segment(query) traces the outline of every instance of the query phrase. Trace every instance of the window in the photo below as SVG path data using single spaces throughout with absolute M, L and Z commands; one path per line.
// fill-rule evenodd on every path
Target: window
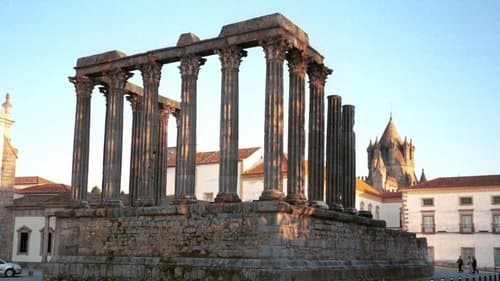
M 492 204 L 496 205 L 500 204 L 500 196 L 492 196 Z
M 380 212 L 378 204 L 375 208 L 375 218 L 378 219 L 380 218 Z
M 368 211 L 371 212 L 372 212 L 372 205 L 370 202 L 368 205 Z
M 464 263 L 467 263 L 468 256 L 469 257 L 475 256 L 475 249 L 471 247 L 462 247 L 461 249 L 461 253 L 463 260 L 464 258 Z
M 213 199 L 213 192 L 207 192 L 203 193 L 203 200 L 206 201 L 213 201 L 214 197 Z
M 434 215 L 435 214 L 424 214 L 422 217 L 422 232 L 425 233 L 433 233 L 435 232 Z
M 54 228 L 49 228 L 47 246 L 47 254 L 50 255 L 51 255 L 53 247 Z M 40 255 L 44 256 L 43 255 L 43 247 L 45 240 L 44 232 L 44 228 L 43 227 L 40 231 L 41 242 L 40 249 Z
M 17 230 L 18 236 L 18 241 L 17 254 L 20 255 L 28 255 L 29 246 L 29 242 L 31 231 L 31 229 L 25 226 L 23 226 Z
M 500 248 L 494 248 L 494 257 L 495 269 L 496 269 L 500 268 Z
M 365 204 L 362 200 L 360 203 L 360 210 L 363 211 L 364 209 Z
M 500 233 L 500 213 L 493 213 L 492 228 L 492 232 L 496 233 Z
M 473 203 L 472 197 L 460 197 L 459 200 L 460 205 L 472 205 Z
M 434 202 L 433 198 L 426 198 L 422 199 L 422 206 L 434 206 Z
M 472 214 L 461 214 L 460 217 L 460 232 L 463 233 L 470 233 L 474 232 L 473 222 L 473 218 Z

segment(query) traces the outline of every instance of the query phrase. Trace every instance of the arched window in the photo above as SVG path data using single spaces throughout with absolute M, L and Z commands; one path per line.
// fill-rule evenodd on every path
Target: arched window
M 378 204 L 375 208 L 375 218 L 378 219 L 380 218 L 380 213 L 378 212 L 380 212 Z
M 18 243 L 17 252 L 18 255 L 28 255 L 29 247 L 29 243 L 32 230 L 26 226 L 23 226 L 17 230 Z
M 368 211 L 371 212 L 372 212 L 372 205 L 370 202 L 368 205 Z
M 361 201 L 360 204 L 360 210 L 363 211 L 365 206 L 365 205 L 364 201 Z

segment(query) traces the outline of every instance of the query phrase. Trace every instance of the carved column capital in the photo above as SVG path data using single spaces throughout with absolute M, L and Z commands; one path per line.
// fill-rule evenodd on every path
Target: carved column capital
M 139 66 L 139 70 L 141 71 L 143 78 L 144 84 L 149 84 L 158 85 L 160 81 L 161 77 L 161 72 L 162 64 L 159 63 L 154 61 L 150 61 Z
M 115 69 L 106 74 L 110 77 L 109 89 L 124 89 L 126 84 L 127 80 L 133 76 L 133 73 L 119 69 Z
M 104 86 L 100 86 L 98 89 L 100 90 L 98 91 L 104 95 L 104 97 L 107 97 L 109 92 L 108 88 Z
M 179 69 L 180 69 L 181 76 L 193 76 L 197 77 L 200 68 L 205 62 L 207 60 L 198 56 L 187 56 L 181 58 L 180 63 Z
M 131 92 L 128 92 L 126 96 L 127 102 L 128 100 L 132 108 L 132 111 L 134 111 L 137 109 L 137 105 L 142 102 L 142 96 L 136 94 Z
M 293 73 L 297 75 L 304 76 L 307 69 L 308 59 L 304 52 L 297 49 L 292 49 L 286 54 L 286 58 L 288 62 L 288 65 L 290 73 Z
M 272 38 L 274 39 L 265 40 L 261 42 L 261 44 L 264 50 L 265 54 L 266 60 L 273 60 L 284 61 L 287 49 L 289 49 L 291 45 L 288 41 L 281 38 Z
M 160 104 L 159 109 L 159 117 L 162 118 L 168 118 L 169 115 L 174 113 L 175 109 L 170 106 L 169 106 L 165 104 Z
M 314 85 L 323 87 L 325 84 L 328 75 L 332 74 L 332 70 L 322 64 L 314 63 L 310 63 L 307 69 L 307 72 L 309 76 L 309 82 Z
M 69 81 L 74 84 L 77 95 L 78 96 L 90 97 L 91 94 L 94 87 L 96 83 L 91 79 L 85 76 L 77 75 L 79 76 L 68 77 Z
M 219 56 L 221 62 L 222 68 L 223 69 L 229 68 L 234 69 L 238 69 L 241 62 L 242 57 L 246 57 L 247 56 L 247 52 L 241 48 L 237 46 L 229 46 L 229 47 L 222 49 L 216 50 L 216 52 Z

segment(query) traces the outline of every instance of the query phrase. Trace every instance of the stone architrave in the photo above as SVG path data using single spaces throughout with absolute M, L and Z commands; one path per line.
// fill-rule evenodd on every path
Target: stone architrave
M 175 204 L 196 202 L 195 191 L 196 154 L 196 110 L 197 104 L 196 100 L 197 88 L 197 80 L 200 67 L 206 60 L 198 56 L 188 56 L 182 58 L 179 67 L 182 79 L 181 92 L 181 104 L 179 126 L 177 137 L 177 141 L 175 189 Z
M 138 132 L 139 136 L 138 142 L 139 152 L 139 162 L 137 192 L 137 199 L 135 205 L 140 206 L 150 206 L 155 204 L 154 196 L 155 184 L 155 168 L 157 151 L 158 127 L 158 89 L 161 76 L 161 71 L 162 65 L 152 60 L 139 67 L 143 78 L 144 93 L 142 103 L 139 103 L 138 122 L 139 128 Z
M 308 68 L 308 72 L 310 89 L 309 130 L 308 155 L 308 199 L 313 205 L 317 205 L 322 207 L 326 207 L 324 201 L 324 171 L 324 139 L 325 135 L 324 130 L 324 88 L 327 76 L 333 72 L 322 64 L 311 63 Z
M 353 105 L 344 105 L 342 108 L 342 126 L 343 148 L 344 155 L 343 156 L 343 184 L 345 196 L 343 202 L 346 212 L 352 213 L 356 213 L 355 204 L 355 180 L 356 176 L 355 169 L 356 165 L 355 158 L 355 134 L 353 130 L 354 124 L 355 109 Z
M 264 189 L 259 200 L 280 200 L 284 199 L 283 190 L 282 160 L 283 152 L 283 82 L 283 65 L 287 49 L 291 46 L 286 40 L 279 38 L 275 38 L 261 43 L 264 50 L 266 59 L 266 88 L 265 97 L 264 150 Z
M 125 84 L 132 74 L 122 70 L 118 69 L 106 74 L 109 80 L 105 93 L 106 99 L 106 110 L 105 133 L 103 156 L 103 167 L 102 188 L 101 199 L 104 204 L 110 206 L 120 206 L 122 203 L 120 197 L 121 171 L 122 161 L 123 127 L 123 102 L 125 94 Z
M 92 80 L 84 76 L 77 76 L 75 77 L 70 77 L 69 81 L 75 85 L 77 99 L 76 103 L 75 124 L 73 150 L 72 170 L 71 191 L 71 198 L 73 202 L 86 205 L 87 201 L 88 170 L 89 164 L 89 136 L 90 128 L 91 98 L 92 91 L 95 84 Z
M 231 46 L 218 51 L 221 64 L 222 77 L 221 80 L 221 106 L 220 129 L 220 154 L 219 177 L 219 191 L 215 200 L 217 202 L 239 202 L 241 201 L 237 193 L 238 173 L 238 143 L 239 125 L 238 127 L 239 118 L 238 114 L 239 110 L 239 81 L 238 77 L 239 69 L 242 57 L 246 56 L 246 52 L 236 46 Z
M 330 209 L 340 211 L 343 209 L 342 202 L 342 198 L 344 197 L 342 183 L 342 123 L 342 112 L 341 97 L 337 95 L 331 95 L 327 97 L 328 107 L 327 127 L 326 150 L 326 202 Z
M 156 160 L 156 173 L 155 180 L 157 183 L 155 191 L 155 205 L 158 206 L 162 205 L 166 198 L 167 178 L 168 145 L 168 128 L 169 116 L 173 110 L 170 107 L 164 104 L 160 104 L 159 109 L 159 121 L 158 144 L 158 152 Z
M 134 205 L 137 199 L 138 173 L 140 167 L 139 160 L 140 156 L 139 149 L 139 124 L 138 126 L 140 111 L 139 111 L 141 107 L 139 105 L 142 101 L 142 96 L 137 95 L 128 93 L 127 99 L 130 103 L 132 111 L 132 123 L 131 146 L 130 162 L 129 183 L 129 199 L 130 205 Z
M 303 204 L 306 202 L 304 182 L 305 178 L 305 125 L 305 76 L 307 65 L 307 59 L 302 51 L 293 49 L 288 52 L 287 57 L 289 69 L 289 99 L 288 132 L 288 162 L 287 191 L 287 201 L 293 204 Z

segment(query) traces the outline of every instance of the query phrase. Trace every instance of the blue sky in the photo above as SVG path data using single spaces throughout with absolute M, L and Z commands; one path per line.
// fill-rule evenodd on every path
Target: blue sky
M 73 67 L 79 57 L 115 49 L 131 54 L 174 45 L 182 32 L 193 32 L 203 39 L 216 37 L 223 25 L 275 12 L 280 12 L 308 33 L 311 45 L 325 56 L 325 63 L 335 71 L 326 83 L 326 94 L 342 94 L 344 103 L 356 105 L 357 161 L 357 175 L 367 175 L 366 150 L 369 140 L 381 135 L 391 113 L 401 136 L 412 138 L 416 148 L 416 174 L 424 167 L 428 178 L 500 173 L 500 117 L 498 110 L 500 103 L 500 1 L 309 1 L 88 1 L 26 1 L 0 0 L 0 94 L 11 92 L 15 123 L 12 129 L 12 139 L 19 152 L 17 176 L 39 175 L 63 183 L 70 183 L 75 96 L 73 87 L 66 78 L 74 74 Z M 259 146 L 263 144 L 263 126 L 265 61 L 261 48 L 252 48 L 240 67 L 240 147 Z M 201 69 L 198 84 L 198 147 L 200 151 L 217 150 L 220 101 L 220 65 L 217 57 L 211 56 Z M 104 126 L 104 97 L 96 90 L 92 99 L 92 117 L 90 185 L 101 185 L 102 146 Z M 178 99 L 180 92 L 180 76 L 176 63 L 163 66 L 160 90 L 163 95 Z M 125 118 L 124 159 L 122 187 L 127 189 L 129 151 L 130 109 L 126 103 Z M 174 145 L 175 135 L 172 123 L 169 142 Z M 131 81 L 140 83 L 140 76 L 137 72 Z

